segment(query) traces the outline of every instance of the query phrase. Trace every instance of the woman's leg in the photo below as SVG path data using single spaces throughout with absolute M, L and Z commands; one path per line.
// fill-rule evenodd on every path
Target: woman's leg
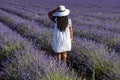
M 60 61 L 61 59 L 61 53 L 57 53 L 57 60 Z
M 65 63 L 67 59 L 67 52 L 63 52 L 62 55 L 62 59 Z

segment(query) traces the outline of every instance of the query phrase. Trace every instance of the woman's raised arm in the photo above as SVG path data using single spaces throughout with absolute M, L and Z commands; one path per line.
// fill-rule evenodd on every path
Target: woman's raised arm
M 53 10 L 48 13 L 48 16 L 53 22 L 55 17 L 54 18 L 53 14 L 60 9 L 58 8 L 60 7 L 57 8 Z

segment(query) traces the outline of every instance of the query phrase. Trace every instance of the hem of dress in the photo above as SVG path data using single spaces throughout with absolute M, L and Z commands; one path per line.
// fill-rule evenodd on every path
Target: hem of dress
M 71 51 L 71 48 L 70 50 L 58 51 L 56 51 L 54 50 L 55 53 L 60 53 L 68 51 Z

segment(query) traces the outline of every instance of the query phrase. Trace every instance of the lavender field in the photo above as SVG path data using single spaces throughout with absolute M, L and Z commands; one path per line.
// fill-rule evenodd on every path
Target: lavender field
M 0 0 L 0 80 L 120 80 L 120 0 L 64 0 Z M 69 17 L 72 21 L 73 27 L 73 35 L 72 50 L 68 54 L 67 63 L 57 61 L 56 56 L 53 51 L 51 47 L 51 43 L 53 36 L 53 25 L 52 21 L 48 17 L 48 12 L 56 8 L 61 4 L 66 6 L 67 8 L 71 10 Z

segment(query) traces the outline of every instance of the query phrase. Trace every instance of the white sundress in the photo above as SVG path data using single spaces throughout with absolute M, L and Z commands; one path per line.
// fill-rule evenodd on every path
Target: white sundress
M 71 45 L 70 32 L 69 28 L 72 23 L 71 24 L 71 19 L 68 19 L 68 24 L 65 31 L 61 32 L 63 31 L 60 31 L 57 27 L 57 23 L 56 25 L 57 21 L 57 18 L 55 19 L 56 23 L 54 23 L 54 27 L 53 36 L 52 44 L 52 48 L 54 51 L 54 52 L 58 53 L 66 51 L 70 51 L 71 49 Z

